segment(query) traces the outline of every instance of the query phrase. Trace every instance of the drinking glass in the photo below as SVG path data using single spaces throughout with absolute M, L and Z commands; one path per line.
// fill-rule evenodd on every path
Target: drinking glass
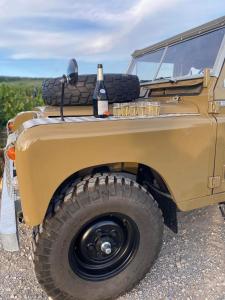
M 131 117 L 135 117 L 137 114 L 137 103 L 136 102 L 133 102 L 129 103 L 129 116 Z
M 149 116 L 158 116 L 160 112 L 160 103 L 155 101 L 153 102 L 148 102 L 147 105 L 147 109 L 146 109 L 148 117 Z
M 142 117 L 146 115 L 146 107 L 147 103 L 144 101 L 140 101 L 138 102 L 137 103 L 137 115 L 140 117 Z
M 121 115 L 121 104 L 119 103 L 113 103 L 113 116 L 116 117 L 120 117 Z
M 153 110 L 153 116 L 158 116 L 160 113 L 160 103 L 155 101 L 156 102 L 152 102 Z
M 122 116 L 124 117 L 128 117 L 129 115 L 129 103 L 123 103 L 121 104 Z

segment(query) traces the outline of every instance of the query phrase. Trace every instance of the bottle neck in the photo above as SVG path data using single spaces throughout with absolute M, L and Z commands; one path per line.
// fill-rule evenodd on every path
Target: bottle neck
M 99 81 L 103 81 L 103 69 L 102 68 L 98 68 L 97 75 L 97 80 Z

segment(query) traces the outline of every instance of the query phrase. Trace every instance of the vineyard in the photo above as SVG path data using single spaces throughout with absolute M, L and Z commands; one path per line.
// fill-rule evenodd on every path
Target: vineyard
M 1 167 L 2 161 L 1 152 L 1 148 L 5 146 L 6 137 L 5 126 L 8 120 L 12 118 L 18 113 L 22 111 L 31 110 L 33 107 L 42 105 L 43 103 L 41 95 L 41 87 L 42 79 L 32 79 L 16 78 L 0 77 L 0 178 L 2 174 Z
M 41 94 L 41 84 L 42 80 L 36 79 L 16 79 L 18 78 L 12 79 L 0 78 L 0 128 L 4 127 L 7 121 L 13 117 L 19 112 L 29 110 L 36 106 L 39 106 L 43 104 Z

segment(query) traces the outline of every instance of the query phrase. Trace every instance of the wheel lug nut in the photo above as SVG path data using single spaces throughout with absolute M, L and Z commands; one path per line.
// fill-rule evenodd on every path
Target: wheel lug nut
M 103 242 L 101 245 L 101 251 L 107 255 L 110 255 L 112 252 L 112 247 L 110 242 Z

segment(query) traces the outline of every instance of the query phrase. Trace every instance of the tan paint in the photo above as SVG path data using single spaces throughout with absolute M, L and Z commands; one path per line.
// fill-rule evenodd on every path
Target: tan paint
M 14 131 L 18 130 L 21 125 L 26 121 L 31 119 L 36 118 L 38 117 L 37 112 L 33 111 L 25 111 L 27 112 L 22 112 L 18 114 L 17 115 L 13 120 L 13 131 Z
M 206 77 L 195 80 L 189 80 L 190 85 L 202 83 L 203 88 L 200 94 L 189 96 L 181 96 L 178 101 L 173 96 L 148 98 L 161 102 L 161 114 L 165 115 L 173 113 L 190 114 L 189 116 L 169 117 L 140 120 L 123 120 L 117 121 L 73 123 L 42 125 L 26 130 L 20 129 L 21 133 L 16 143 L 16 165 L 24 215 L 27 223 L 31 225 L 40 224 L 45 216 L 46 210 L 54 193 L 61 183 L 71 175 L 83 169 L 99 165 L 125 162 L 130 163 L 142 163 L 156 170 L 165 181 L 177 206 L 182 210 L 188 210 L 221 201 L 225 190 L 224 181 L 219 188 L 213 190 L 208 187 L 208 178 L 215 175 L 224 176 L 225 154 L 221 149 L 225 149 L 224 140 L 224 114 L 217 115 L 221 129 L 218 133 L 216 156 L 215 153 L 217 123 L 214 115 L 208 113 L 209 103 L 213 101 L 218 84 L 217 79 L 213 77 L 209 78 L 206 71 Z M 65 115 L 77 116 L 82 115 L 91 115 L 93 107 L 65 107 Z M 35 110 L 43 117 L 59 115 L 59 107 L 46 107 Z M 25 121 L 36 116 L 36 112 L 30 112 L 16 116 L 17 128 Z M 157 85 L 148 86 L 152 89 L 162 87 L 162 82 Z M 176 82 L 177 86 L 182 87 L 182 82 L 186 87 L 187 81 Z M 214 161 L 216 157 L 216 165 L 214 174 Z M 175 85 L 171 82 L 167 87 Z
M 180 210 L 184 211 L 188 211 L 194 209 L 200 208 L 211 205 L 216 204 L 222 202 L 224 202 L 225 196 L 225 192 L 222 193 L 216 194 L 215 194 L 203 197 L 191 199 L 190 201 L 184 201 L 179 203 L 179 206 Z
M 159 101 L 161 105 L 160 114 L 165 116 L 161 118 L 93 122 L 54 124 L 42 125 L 23 130 L 23 122 L 34 117 L 36 113 L 31 112 L 15 117 L 15 129 L 20 128 L 20 134 L 16 144 L 16 165 L 24 216 L 28 225 L 36 225 L 42 222 L 51 199 L 55 191 L 69 176 L 86 168 L 106 164 L 114 164 L 114 169 L 120 169 L 121 162 L 129 170 L 133 170 L 138 163 L 144 164 L 152 168 L 159 173 L 164 180 L 173 198 L 179 209 L 184 211 L 224 201 L 225 193 L 225 106 L 221 106 L 220 100 L 225 100 L 225 65 L 218 79 L 211 76 L 209 70 L 205 70 L 204 76 L 196 79 L 187 78 L 173 83 L 169 82 L 155 82 L 148 84 L 143 84 L 143 89 L 151 89 L 148 100 Z M 224 26 L 224 18 L 222 18 L 154 46 L 140 51 L 136 51 L 134 55 L 141 55 L 148 51 L 192 37 L 209 30 Z M 92 106 L 86 107 L 64 107 L 64 116 L 71 116 L 92 115 Z M 59 116 L 59 107 L 52 107 L 46 106 L 35 110 L 42 117 L 50 117 Z M 178 117 L 166 115 L 171 114 L 185 114 Z M 216 177 L 217 187 L 213 184 Z
M 215 175 L 221 177 L 221 185 L 213 191 L 216 194 L 225 191 L 225 106 L 221 106 L 219 105 L 218 113 L 214 115 L 217 120 L 218 125 L 217 134 L 216 153 L 215 164 Z M 215 101 L 221 100 L 225 100 L 225 65 L 224 65 L 221 72 L 216 85 L 214 95 Z
M 176 82 L 172 83 L 168 82 L 161 82 L 157 83 L 143 84 L 144 87 L 157 88 L 157 89 L 161 88 L 172 87 L 181 87 L 194 86 L 204 81 L 202 80 L 204 79 L 200 78 L 198 79 L 186 79 L 180 80 Z
M 39 224 L 43 219 L 50 200 L 59 185 L 72 174 L 87 167 L 118 162 L 134 162 L 146 164 L 154 169 L 163 177 L 177 204 L 184 201 L 190 201 L 191 199 L 210 195 L 212 190 L 207 187 L 208 176 L 212 176 L 215 145 L 216 129 L 215 118 L 205 115 L 204 111 L 198 116 L 190 116 L 159 118 L 140 120 L 128 120 L 99 122 L 69 123 L 54 125 L 45 125 L 34 127 L 25 131 L 19 136 L 16 147 L 16 164 L 24 215 L 27 223 L 31 225 Z M 193 99 L 190 97 L 192 103 Z

